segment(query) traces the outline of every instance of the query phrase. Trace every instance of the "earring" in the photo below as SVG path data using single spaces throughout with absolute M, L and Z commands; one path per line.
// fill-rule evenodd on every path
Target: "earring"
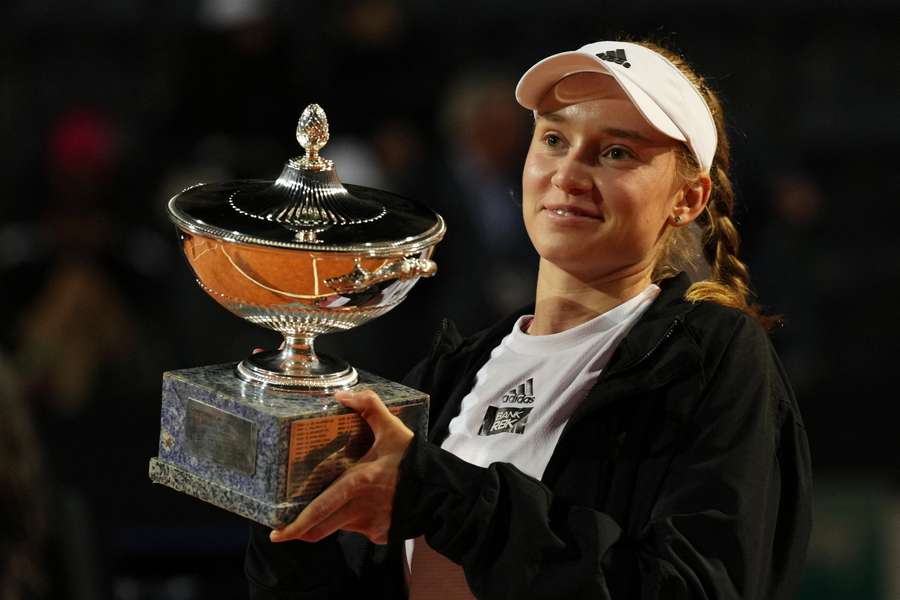
M 682 220 L 681 216 L 677 215 L 675 216 L 674 216 L 672 220 L 675 225 L 678 225 L 681 221 Z

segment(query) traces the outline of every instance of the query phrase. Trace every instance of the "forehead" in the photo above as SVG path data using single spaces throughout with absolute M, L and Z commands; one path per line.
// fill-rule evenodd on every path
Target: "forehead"
M 545 94 L 538 106 L 537 113 L 538 120 L 557 121 L 564 121 L 589 127 L 626 129 L 635 132 L 638 136 L 660 144 L 675 143 L 675 141 L 660 132 L 647 121 L 636 108 L 622 88 L 610 76 L 598 73 L 577 73 L 560 80 Z

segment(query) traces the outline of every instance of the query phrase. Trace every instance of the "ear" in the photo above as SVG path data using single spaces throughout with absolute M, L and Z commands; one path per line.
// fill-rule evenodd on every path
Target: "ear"
M 709 200 L 712 184 L 710 177 L 707 173 L 703 173 L 693 181 L 685 183 L 679 191 L 670 217 L 670 223 L 674 226 L 681 226 L 686 225 L 696 219 L 703 211 Z

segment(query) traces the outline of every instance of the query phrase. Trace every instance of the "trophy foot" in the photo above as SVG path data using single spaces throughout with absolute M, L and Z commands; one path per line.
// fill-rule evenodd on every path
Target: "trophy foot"
M 310 360 L 301 362 L 286 361 L 283 351 L 274 350 L 255 354 L 238 363 L 236 370 L 239 377 L 245 381 L 274 387 L 287 391 L 327 394 L 338 390 L 350 388 L 358 382 L 357 370 L 344 361 L 325 355 L 317 355 Z

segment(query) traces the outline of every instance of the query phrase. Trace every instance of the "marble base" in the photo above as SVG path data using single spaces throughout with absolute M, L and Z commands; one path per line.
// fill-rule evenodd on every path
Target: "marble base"
M 305 505 L 368 450 L 372 440 L 371 431 L 358 415 L 341 405 L 330 395 L 306 395 L 245 382 L 235 375 L 235 363 L 165 372 L 163 376 L 161 427 L 158 457 L 151 459 L 149 473 L 152 480 L 270 527 L 281 527 L 292 521 Z M 385 403 L 408 427 L 424 435 L 427 430 L 428 395 L 365 372 L 360 372 L 360 381 L 354 389 L 374 389 Z

